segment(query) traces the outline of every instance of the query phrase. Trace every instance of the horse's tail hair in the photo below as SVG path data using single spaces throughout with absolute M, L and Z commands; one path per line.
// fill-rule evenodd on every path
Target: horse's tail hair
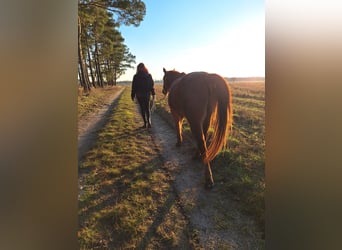
M 210 125 L 213 129 L 213 133 L 211 139 L 210 144 L 208 145 L 206 154 L 203 160 L 207 163 L 214 159 L 221 149 L 226 147 L 227 139 L 232 128 L 233 117 L 232 102 L 232 96 L 230 87 L 225 79 L 215 74 L 210 76 L 211 80 L 211 94 L 215 97 L 217 102 L 215 110 L 212 115 Z

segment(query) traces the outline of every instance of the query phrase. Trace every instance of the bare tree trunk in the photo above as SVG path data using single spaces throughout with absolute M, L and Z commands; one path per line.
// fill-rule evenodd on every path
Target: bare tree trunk
M 94 56 L 95 62 L 97 73 L 98 83 L 100 87 L 103 87 L 103 79 L 100 66 L 98 51 L 98 47 L 96 39 L 95 40 L 95 52 Z
M 115 65 L 114 67 L 114 71 L 113 78 L 115 87 L 117 84 L 117 70 Z
M 101 86 L 100 83 L 100 73 L 99 66 L 97 58 L 96 50 L 97 46 L 96 41 L 95 42 L 95 49 L 93 55 L 95 69 L 97 82 L 96 81 L 97 86 Z
M 108 80 L 107 78 L 108 85 L 111 85 L 112 87 L 113 83 L 113 79 L 111 73 L 110 65 L 110 61 L 107 59 L 106 61 L 107 73 L 108 71 L 107 76 Z
M 90 85 L 86 67 L 84 63 L 84 59 L 82 50 L 81 39 L 81 24 L 79 16 L 78 19 L 78 58 L 80 69 L 80 81 L 85 93 L 88 93 L 90 90 Z
M 94 77 L 94 83 L 96 86 L 100 86 L 98 84 L 98 78 L 97 65 L 95 55 L 95 51 L 90 48 L 90 53 L 93 55 L 92 60 L 93 71 Z
M 96 87 L 95 83 L 95 79 L 94 76 L 92 63 L 90 53 L 90 49 L 88 41 L 88 39 L 86 39 L 87 48 L 87 52 L 89 65 L 91 80 L 92 80 L 91 84 L 95 87 Z

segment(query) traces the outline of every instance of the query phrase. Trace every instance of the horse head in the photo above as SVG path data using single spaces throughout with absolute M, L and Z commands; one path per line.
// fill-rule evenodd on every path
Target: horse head
M 171 71 L 167 71 L 165 70 L 167 69 L 163 68 L 164 75 L 163 80 L 163 88 L 162 92 L 165 96 L 168 93 L 173 83 L 176 79 L 185 75 L 185 73 L 181 73 L 177 71 L 173 70 Z

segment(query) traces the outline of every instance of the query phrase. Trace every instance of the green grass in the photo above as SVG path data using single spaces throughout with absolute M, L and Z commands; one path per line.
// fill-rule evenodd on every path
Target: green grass
M 178 249 L 187 242 L 185 249 L 196 246 L 198 235 L 195 230 L 191 229 L 179 208 L 177 199 L 172 189 L 169 175 L 164 172 L 159 150 L 153 142 L 151 133 L 147 130 L 137 129 L 142 125 L 142 121 L 136 109 L 136 105 L 130 100 L 130 88 L 127 87 L 119 99 L 107 124 L 98 134 L 98 139 L 95 145 L 86 155 L 80 165 L 79 171 L 84 177 L 84 186 L 79 198 L 79 227 L 78 236 L 81 249 Z M 222 201 L 230 199 L 236 200 L 240 210 L 249 215 L 259 226 L 260 232 L 264 232 L 264 204 L 265 182 L 264 178 L 265 150 L 265 94 L 264 85 L 257 83 L 235 83 L 231 85 L 233 91 L 234 119 L 233 129 L 228 142 L 228 149 L 220 153 L 212 162 L 212 167 L 214 179 L 217 184 L 216 191 L 222 195 Z M 161 93 L 161 86 L 156 85 L 157 94 L 156 111 L 173 126 L 173 121 L 169 111 L 167 100 Z M 229 230 L 232 225 L 230 221 L 233 215 L 223 213 L 215 219 L 218 229 Z M 90 112 L 97 105 L 95 100 L 93 104 L 84 104 L 85 113 Z M 245 234 L 251 233 L 247 223 L 243 223 L 239 231 Z M 185 136 L 191 136 L 189 127 L 185 121 L 184 126 Z M 212 205 L 223 206 L 229 206 L 226 202 Z M 219 207 L 224 211 L 224 207 Z
M 228 149 L 220 154 L 213 160 L 213 173 L 216 181 L 222 183 L 219 188 L 223 195 L 229 196 L 238 201 L 241 210 L 250 215 L 256 222 L 261 232 L 264 232 L 265 228 L 264 222 L 265 218 L 265 206 L 264 202 L 265 188 L 265 92 L 264 83 L 235 83 L 231 85 L 233 97 L 233 113 L 234 119 L 233 130 L 228 141 Z
M 130 90 L 128 86 L 124 91 L 113 110 L 113 114 L 104 128 L 98 134 L 98 139 L 93 148 L 86 155 L 80 166 L 79 172 L 84 176 L 84 186 L 79 198 L 79 227 L 78 236 L 81 249 L 155 249 L 176 248 L 184 236 L 188 234 L 189 230 L 185 219 L 180 212 L 168 175 L 162 169 L 162 159 L 149 131 L 145 129 L 139 129 L 143 122 L 136 109 L 136 104 L 130 100 Z
M 265 215 L 264 194 L 265 196 L 265 93 L 265 87 L 264 83 L 256 82 L 243 82 L 231 84 L 233 99 L 233 114 L 234 118 L 233 125 L 233 130 L 228 139 L 228 149 L 220 153 L 212 162 L 212 166 L 214 181 L 219 184 L 217 188 L 221 194 L 223 200 L 226 196 L 237 201 L 241 211 L 251 216 L 258 226 L 261 235 L 264 234 L 265 227 L 264 223 Z M 167 98 L 164 98 L 161 92 L 161 86 L 157 86 L 156 91 L 157 95 L 156 110 L 161 116 L 173 126 L 173 120 L 167 102 Z M 229 227 L 229 223 L 223 218 L 217 218 L 218 227 L 223 228 Z M 186 135 L 191 136 L 188 126 L 185 122 L 183 126 Z

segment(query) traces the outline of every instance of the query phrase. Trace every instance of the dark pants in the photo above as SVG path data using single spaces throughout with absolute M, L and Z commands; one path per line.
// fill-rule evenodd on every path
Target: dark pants
M 149 104 L 150 100 L 150 96 L 148 95 L 138 96 L 137 94 L 137 99 L 139 104 L 141 113 L 144 123 L 144 125 L 148 124 L 149 126 L 151 125 L 150 112 Z

